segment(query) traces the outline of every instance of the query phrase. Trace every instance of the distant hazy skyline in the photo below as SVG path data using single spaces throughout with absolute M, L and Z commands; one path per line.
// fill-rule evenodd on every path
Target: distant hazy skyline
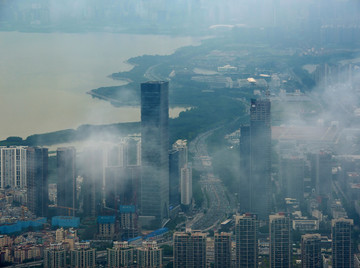
M 324 25 L 351 25 L 359 23 L 360 2 L 356 0 L 231 0 L 224 1 L 216 0 L 159 0 L 64 0 L 60 2 L 56 0 L 30 0 L 26 1 L 15 0 L 0 2 L 0 20 L 5 22 L 0 28 L 36 28 L 43 25 L 50 25 L 60 30 L 95 29 L 99 27 L 103 29 L 130 30 L 146 30 L 166 29 L 173 34 L 179 32 L 199 30 L 198 28 L 206 28 L 213 24 L 243 24 L 249 27 L 271 27 L 300 28 Z M 11 22 L 15 25 L 7 25 Z

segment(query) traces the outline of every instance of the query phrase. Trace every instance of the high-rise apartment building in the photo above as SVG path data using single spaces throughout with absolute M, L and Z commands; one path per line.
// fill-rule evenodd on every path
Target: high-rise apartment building
M 239 216 L 235 216 L 235 225 L 236 247 L 236 267 L 258 267 L 258 223 L 256 215 L 248 213 Z
M 77 208 L 76 201 L 76 151 L 74 147 L 64 147 L 57 149 L 57 205 L 59 206 L 58 211 L 59 215 L 68 216 L 68 208 L 72 208 L 71 214 L 75 217 L 75 209 Z
M 147 241 L 142 243 L 142 247 L 138 248 L 137 249 L 137 267 L 152 268 L 160 268 L 162 267 L 162 263 L 163 253 L 162 254 L 163 249 L 159 247 L 158 248 L 157 242 L 147 242 Z
M 142 170 L 141 177 L 141 199 L 140 206 L 143 225 L 161 226 L 164 221 L 169 215 L 169 158 L 168 151 L 169 147 L 168 126 L 169 111 L 168 82 L 160 81 L 141 83 L 141 159 Z
M 291 246 L 290 227 L 291 223 L 289 217 L 283 213 L 279 213 L 274 215 L 270 215 L 269 219 L 270 219 L 269 223 L 270 231 L 269 229 L 270 237 L 270 268 L 291 268 Z
M 231 267 L 231 234 L 229 233 L 216 233 L 214 239 L 214 257 L 215 261 L 214 266 L 216 268 Z
M 7 187 L 16 188 L 20 189 L 26 187 L 26 147 L 18 146 L 20 147 L 0 147 L 0 189 L 4 189 Z
M 181 202 L 181 170 L 188 164 L 187 141 L 185 140 L 177 140 L 173 145 L 171 150 L 169 154 L 169 198 L 170 206 L 178 206 Z
M 29 210 L 39 217 L 46 217 L 47 213 L 49 200 L 48 195 L 48 149 L 46 148 L 31 147 L 27 149 L 26 157 L 27 175 L 27 206 Z
M 332 220 L 332 226 L 331 230 L 332 234 L 332 260 L 333 268 L 350 268 L 354 267 L 354 259 L 352 241 L 352 236 L 353 220 L 351 219 L 340 218 Z
M 241 128 L 240 148 L 241 160 L 240 165 L 241 169 L 240 188 L 240 209 L 243 211 L 250 211 L 257 214 L 260 219 L 264 220 L 268 217 L 271 205 L 271 133 L 271 104 L 269 99 L 252 99 L 250 107 L 250 126 Z
M 115 241 L 113 244 L 113 248 L 109 248 L 107 249 L 107 253 L 108 267 L 113 267 L 111 268 L 120 267 L 132 267 L 132 266 L 134 262 L 134 249 L 130 247 L 126 241 L 124 242 L 119 242 Z
M 185 267 L 194 268 L 206 268 L 206 234 L 197 232 L 193 233 L 189 232 L 176 232 L 173 239 L 174 243 L 174 268 L 181 268 Z
M 180 179 L 181 185 L 180 189 L 181 191 L 181 205 L 187 207 L 189 207 L 191 205 L 192 199 L 192 170 L 191 163 L 187 164 L 181 169 L 181 181 Z
M 96 256 L 96 251 L 94 248 L 90 248 L 90 242 L 77 242 L 79 243 L 75 243 L 75 249 L 71 250 L 70 253 L 70 259 L 71 267 L 84 268 L 95 268 L 96 266 L 96 260 L 95 262 Z
M 52 244 L 47 248 L 44 251 L 44 262 L 43 264 L 45 268 L 61 268 L 66 267 L 66 251 L 61 243 L 56 243 L 58 244 Z
M 319 234 L 306 234 L 301 236 L 301 263 L 303 268 L 319 268 L 323 267 L 322 261 L 321 248 L 321 235 Z

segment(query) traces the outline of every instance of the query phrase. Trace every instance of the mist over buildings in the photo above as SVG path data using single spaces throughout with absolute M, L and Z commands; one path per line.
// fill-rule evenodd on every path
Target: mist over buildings
M 187 260 L 200 263 L 190 267 L 205 267 L 206 263 L 220 263 L 220 255 L 240 266 L 241 255 L 256 266 L 269 261 L 273 267 L 291 267 L 291 260 L 305 260 L 305 243 L 318 243 L 317 254 L 323 261 L 345 259 L 351 263 L 354 257 L 350 242 L 360 243 L 360 52 L 360 2 L 353 0 L 227 0 L 151 0 L 62 0 L 0 0 L 0 31 L 18 31 L 27 37 L 21 59 L 26 60 L 27 47 L 36 46 L 35 40 L 41 36 L 55 38 L 49 44 L 57 49 L 40 52 L 35 56 L 45 60 L 45 68 L 55 66 L 65 67 L 71 76 L 56 77 L 57 69 L 50 73 L 38 71 L 58 85 L 63 84 L 67 90 L 113 106 L 138 105 L 135 109 L 119 110 L 119 115 L 90 103 L 88 111 L 75 101 L 53 98 L 64 106 L 55 110 L 60 119 L 50 118 L 51 102 L 46 106 L 25 104 L 18 108 L 25 120 L 31 116 L 23 111 L 38 107 L 42 115 L 31 127 L 42 132 L 41 125 L 48 117 L 61 130 L 66 111 L 75 108 L 83 113 L 85 119 L 98 118 L 98 124 L 105 124 L 109 112 L 117 121 L 122 116 L 138 123 L 91 126 L 87 121 L 78 128 L 35 136 L 28 140 L 16 137 L 5 140 L 0 148 L 0 209 L 18 220 L 33 219 L 38 216 L 53 217 L 51 225 L 65 227 L 55 221 L 67 220 L 80 230 L 80 237 L 104 248 L 106 242 L 118 240 L 108 252 L 109 256 L 118 249 L 127 250 L 136 246 L 140 257 L 142 250 L 154 252 L 161 258 L 164 250 L 149 240 L 172 245 L 173 252 L 167 256 L 179 267 Z M 45 253 L 58 252 L 53 247 L 59 247 L 65 255 L 65 230 L 56 231 L 58 245 L 46 248 Z M 185 106 L 177 119 L 169 119 L 170 101 Z M 100 76 L 104 78 L 97 89 L 69 86 L 72 80 L 87 80 L 86 87 L 96 84 Z M 330 251 L 331 241 L 344 240 L 348 250 L 345 255 L 333 245 Z M 36 98 L 45 103 L 45 95 L 35 95 L 20 104 L 32 103 Z M 34 92 L 30 86 L 19 87 L 12 100 L 21 96 L 21 90 Z M 0 89 L 10 95 L 11 81 L 0 85 Z M 80 247 L 88 249 L 91 244 L 76 245 L 72 239 L 72 254 Z M 51 144 L 56 147 L 58 141 L 59 149 L 36 148 L 32 146 Z M 82 75 L 82 65 L 99 66 Z M 58 88 L 45 83 L 38 86 L 44 91 Z M 48 55 L 61 50 L 57 63 Z M 211 254 L 206 255 L 206 235 L 212 248 Z M 19 63 L 0 65 L 3 72 Z M 252 237 L 240 245 L 239 241 L 250 233 Z M 14 81 L 26 77 L 22 74 L 13 74 Z M 122 79 L 129 83 L 123 87 L 115 83 Z M 200 251 L 193 251 L 196 236 Z M 31 77 L 34 70 L 23 62 Z M 15 117 L 9 116 L 6 122 L 15 123 Z M 346 231 L 345 235 L 338 230 L 342 225 Z M 238 243 L 231 246 L 232 235 Z M 70 142 L 82 142 L 72 148 Z M 8 208 L 20 205 L 14 212 Z M 83 60 L 97 58 L 95 62 Z M 244 247 L 250 254 L 243 254 Z M 118 67 L 120 59 L 124 66 Z

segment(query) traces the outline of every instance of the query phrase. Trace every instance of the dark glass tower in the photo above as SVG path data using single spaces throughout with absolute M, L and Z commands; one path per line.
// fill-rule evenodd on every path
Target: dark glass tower
M 140 204 L 141 208 L 141 215 L 151 221 L 152 219 L 152 224 L 160 226 L 168 216 L 169 202 L 169 158 L 168 151 L 169 147 L 168 128 L 169 109 L 168 100 L 168 82 L 160 81 L 141 83 L 141 135 L 142 139 L 141 146 L 142 167 L 141 180 L 141 200 Z
M 332 232 L 332 260 L 333 266 L 331 267 L 338 268 L 354 268 L 354 258 L 352 244 L 352 237 L 353 219 L 348 219 L 340 218 L 338 219 L 332 219 L 332 226 L 331 230 Z
M 59 215 L 68 216 L 68 210 L 64 207 L 72 208 L 71 215 L 75 216 L 76 200 L 76 166 L 75 162 L 76 156 L 76 151 L 74 147 L 65 147 L 57 149 L 57 203 L 58 206 L 64 208 L 59 208 L 58 211 Z
M 239 196 L 240 205 L 240 209 L 245 212 L 249 211 L 257 214 L 260 219 L 264 220 L 268 217 L 271 205 L 271 191 L 270 187 L 271 177 L 271 104 L 269 99 L 252 99 L 250 109 L 250 127 L 241 127 L 240 154 L 241 163 L 240 161 L 241 172 Z
M 258 214 L 260 219 L 264 219 L 268 217 L 271 204 L 270 196 L 271 197 L 270 189 L 271 173 L 271 104 L 269 99 L 259 100 L 251 99 L 250 116 L 250 154 L 251 166 L 250 170 L 251 174 L 250 183 L 250 201 L 251 211 Z
M 37 217 L 46 217 L 47 215 L 48 205 L 49 201 L 48 196 L 48 149 L 35 147 L 27 148 L 26 160 L 27 168 L 27 183 L 28 187 L 27 196 L 27 205 L 30 211 L 34 213 Z

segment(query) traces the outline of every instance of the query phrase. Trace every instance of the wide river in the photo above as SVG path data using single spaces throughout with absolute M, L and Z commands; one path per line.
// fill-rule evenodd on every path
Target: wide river
M 167 55 L 172 53 L 180 47 L 199 44 L 200 38 L 184 37 L 174 37 L 154 35 L 138 35 L 103 33 L 68 34 L 64 33 L 34 33 L 0 32 L 0 112 L 0 139 L 4 139 L 9 136 L 19 136 L 24 138 L 31 134 L 48 132 L 77 127 L 82 124 L 106 124 L 120 122 L 140 121 L 140 112 L 139 107 L 128 107 L 116 108 L 107 102 L 93 98 L 85 92 L 103 86 L 121 85 L 122 81 L 115 81 L 107 77 L 111 73 L 130 70 L 132 66 L 126 63 L 129 58 L 146 54 L 153 55 Z M 174 117 L 183 109 L 176 108 L 170 110 L 170 115 Z

